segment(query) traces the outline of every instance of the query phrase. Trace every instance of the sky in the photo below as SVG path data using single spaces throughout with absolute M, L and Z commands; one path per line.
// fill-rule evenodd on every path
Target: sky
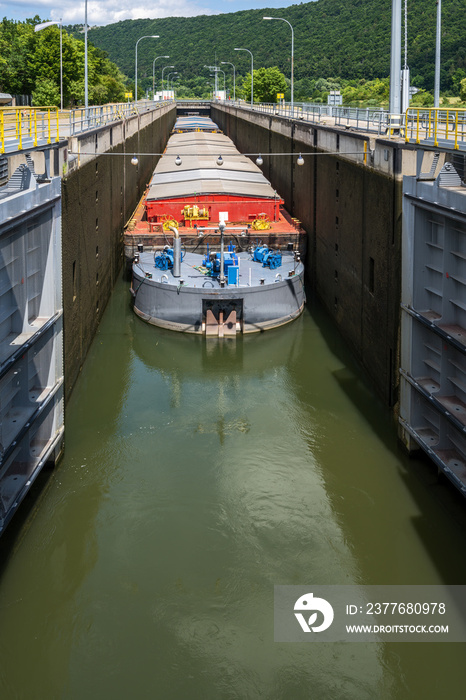
M 274 10 L 287 7 L 293 4 L 299 4 L 300 0 L 223 0 L 220 6 L 218 0 L 154 0 L 148 4 L 142 0 L 87 0 L 88 26 L 109 24 L 129 19 L 149 18 L 153 19 L 174 16 L 191 16 L 207 14 L 233 13 L 241 10 L 270 8 Z M 64 25 L 84 23 L 85 7 L 85 1 L 67 0 L 33 0 L 15 0 L 15 2 L 4 3 L 0 1 L 0 18 L 23 21 L 28 18 L 32 18 L 39 15 L 42 20 L 62 20 Z

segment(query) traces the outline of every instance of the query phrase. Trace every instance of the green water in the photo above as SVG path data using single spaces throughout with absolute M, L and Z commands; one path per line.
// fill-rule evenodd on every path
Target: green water
M 273 586 L 277 584 L 465 584 L 466 504 L 424 461 L 409 460 L 399 451 L 391 419 L 371 393 L 339 339 L 318 308 L 309 308 L 294 324 L 265 334 L 221 342 L 170 333 L 146 325 L 129 310 L 127 284 L 119 281 L 66 412 L 66 454 L 59 466 L 36 485 L 0 542 L 0 699 L 125 700 L 129 698 L 174 700 L 273 699 L 360 700 L 382 698 L 464 698 L 464 646 L 459 644 L 286 644 L 273 642 Z

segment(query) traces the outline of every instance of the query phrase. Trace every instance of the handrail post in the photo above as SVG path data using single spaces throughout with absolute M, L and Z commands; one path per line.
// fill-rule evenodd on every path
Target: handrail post
M 0 152 L 3 153 L 5 152 L 5 148 L 4 129 L 4 113 L 3 108 L 0 112 Z
M 51 120 L 50 109 L 48 109 L 47 112 L 48 133 L 48 137 L 47 142 L 49 145 L 51 142 Z
M 56 110 L 57 125 L 57 129 L 56 142 L 59 142 L 59 113 L 58 106 Z
M 18 138 L 19 142 L 19 150 L 22 150 L 22 126 L 21 113 L 21 109 L 17 109 L 17 127 L 19 126 Z
M 33 140 L 34 147 L 37 147 L 38 143 L 37 128 L 37 111 L 38 110 L 34 109 L 34 142 Z
M 438 147 L 438 111 L 436 108 L 434 116 L 434 146 Z

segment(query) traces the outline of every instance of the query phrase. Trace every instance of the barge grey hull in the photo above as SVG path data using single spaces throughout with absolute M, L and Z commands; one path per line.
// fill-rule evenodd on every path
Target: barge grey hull
M 145 276 L 146 265 L 133 266 L 133 285 L 134 311 L 143 320 L 156 326 L 182 332 L 203 334 L 206 330 L 206 316 L 209 310 L 218 321 L 220 313 L 224 319 L 229 318 L 232 311 L 237 332 L 247 333 L 260 332 L 281 326 L 292 321 L 302 313 L 305 301 L 304 282 L 304 267 L 301 262 L 294 269 L 287 269 L 272 275 L 255 264 L 256 270 L 264 281 L 257 280 L 257 284 L 220 287 L 216 280 L 200 275 L 196 283 L 183 284 L 169 273 L 164 275 L 165 282 Z M 290 257 L 290 268 L 293 266 Z

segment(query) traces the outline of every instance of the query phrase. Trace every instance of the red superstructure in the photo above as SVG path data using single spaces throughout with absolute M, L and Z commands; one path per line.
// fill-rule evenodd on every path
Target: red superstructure
M 278 197 L 274 199 L 243 197 L 220 194 L 186 196 L 182 198 L 150 199 L 145 200 L 146 219 L 150 230 L 154 229 L 153 225 L 162 223 L 170 218 L 176 220 L 180 225 L 187 227 L 207 225 L 205 222 L 218 223 L 221 218 L 231 223 L 251 223 L 256 220 L 275 222 L 279 220 L 280 210 L 283 200 Z
M 170 226 L 175 226 L 188 247 L 192 240 L 197 249 L 196 236 L 203 227 L 210 230 L 223 219 L 229 226 L 245 227 L 241 235 L 245 244 L 258 238 L 265 244 L 282 246 L 291 244 L 302 252 L 305 246 L 305 236 L 298 222 L 290 217 L 283 207 L 283 200 L 272 187 L 258 166 L 249 158 L 239 153 L 231 140 L 224 135 L 215 131 L 216 125 L 209 119 L 206 127 L 184 128 L 180 119 L 155 170 L 146 192 L 125 231 L 125 246 L 127 259 L 133 253 L 137 244 L 155 247 L 166 244 L 166 236 Z M 209 241 L 215 243 L 215 234 L 209 233 Z

